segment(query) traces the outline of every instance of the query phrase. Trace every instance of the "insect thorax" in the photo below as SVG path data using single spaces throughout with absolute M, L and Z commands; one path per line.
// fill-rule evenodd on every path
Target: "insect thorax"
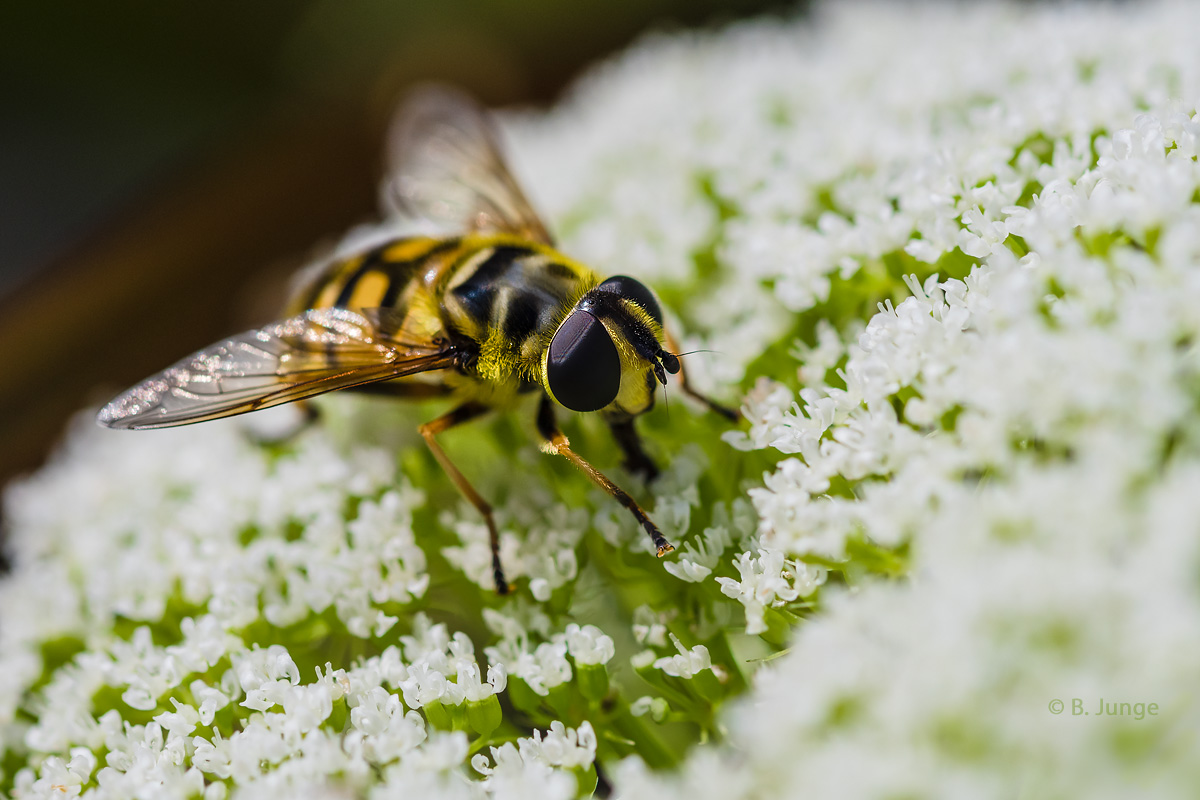
M 291 305 L 292 311 L 333 306 L 359 311 L 375 308 L 391 308 L 394 318 L 403 319 L 402 330 L 424 337 L 448 337 L 474 349 L 473 370 L 483 381 L 538 383 L 541 355 L 558 323 L 579 297 L 599 280 L 592 271 L 549 248 L 508 235 L 474 234 L 455 238 L 408 237 L 389 241 L 351 258 L 330 265 L 297 293 Z

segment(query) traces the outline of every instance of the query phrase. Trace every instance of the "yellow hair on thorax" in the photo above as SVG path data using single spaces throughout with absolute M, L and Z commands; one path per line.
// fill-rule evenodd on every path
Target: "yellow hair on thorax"
M 507 381 L 513 378 L 520 361 L 518 352 L 514 342 L 505 335 L 499 327 L 490 329 L 481 347 L 476 369 L 481 378 L 498 383 Z

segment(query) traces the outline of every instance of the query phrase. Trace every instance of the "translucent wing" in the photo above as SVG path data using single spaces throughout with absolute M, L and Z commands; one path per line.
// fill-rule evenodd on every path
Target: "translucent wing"
M 444 87 L 427 87 L 413 93 L 397 112 L 387 139 L 390 179 L 386 188 L 387 198 L 399 213 L 432 221 L 462 231 L 474 230 L 508 232 L 550 245 L 552 239 L 509 171 L 502 156 L 495 128 L 486 111 L 464 94 Z
M 257 330 L 248 331 L 201 350 L 121 394 L 100 411 L 97 422 L 108 427 L 122 429 L 147 429 L 169 427 L 249 412 L 336 390 L 451 366 L 456 354 L 451 346 L 425 342 L 404 342 L 381 331 L 380 315 L 365 316 L 343 309 L 315 309 Z

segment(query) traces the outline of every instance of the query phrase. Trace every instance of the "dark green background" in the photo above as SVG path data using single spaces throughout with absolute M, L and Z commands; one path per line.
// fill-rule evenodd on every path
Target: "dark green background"
M 636 2 L 553 2 L 549 0 L 481 0 L 400 2 L 328 0 L 254 0 L 238 3 L 101 0 L 65 3 L 7 1 L 0 12 L 0 294 L 8 294 L 44 262 L 67 251 L 76 238 L 105 223 L 158 181 L 170 180 L 182 163 L 201 159 L 265 118 L 287 113 L 301 119 L 334 115 L 380 116 L 406 82 L 430 77 L 464 84 L 490 103 L 547 102 L 587 63 L 626 44 L 645 29 L 716 23 L 773 6 L 762 0 L 640 0 Z

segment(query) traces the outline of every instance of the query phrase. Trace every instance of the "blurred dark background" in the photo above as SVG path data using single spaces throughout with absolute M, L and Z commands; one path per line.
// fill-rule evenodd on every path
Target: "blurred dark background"
M 646 31 L 717 25 L 761 12 L 796 14 L 796 4 L 754 0 L 269 0 L 193 3 L 116 0 L 6 0 L 0 7 L 0 481 L 37 466 L 60 435 L 69 416 L 222 336 L 269 319 L 280 305 L 285 279 L 321 245 L 375 214 L 383 131 L 395 99 L 412 82 L 430 79 L 457 83 L 491 105 L 548 105 L 587 65 L 625 46 Z

